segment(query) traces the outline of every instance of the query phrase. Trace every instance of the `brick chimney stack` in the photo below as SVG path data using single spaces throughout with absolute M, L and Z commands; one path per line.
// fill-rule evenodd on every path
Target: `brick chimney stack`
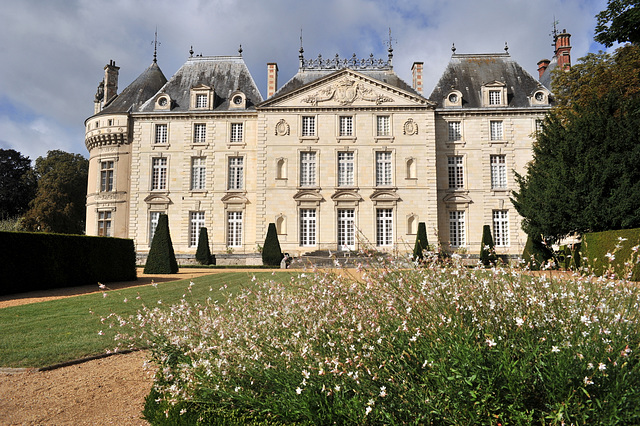
M 414 62 L 412 68 L 411 67 L 412 73 L 413 87 L 419 94 L 423 95 L 423 62 Z
M 268 74 L 267 79 L 267 98 L 270 98 L 277 91 L 277 87 L 278 67 L 276 63 L 267 63 L 267 70 Z
M 550 60 L 546 59 L 542 59 L 536 64 L 538 65 L 539 79 L 541 79 L 544 73 L 547 69 L 550 63 Z
M 104 98 L 103 105 L 107 105 L 117 94 L 118 88 L 118 83 L 119 67 L 115 66 L 115 61 L 110 60 L 109 64 L 104 67 L 105 72 L 104 83 Z
M 555 38 L 555 52 L 557 59 L 557 63 L 560 69 L 567 71 L 570 69 L 571 65 L 570 53 L 571 49 L 570 40 L 571 35 L 565 31 L 567 29 L 563 29 L 562 33 L 557 34 Z

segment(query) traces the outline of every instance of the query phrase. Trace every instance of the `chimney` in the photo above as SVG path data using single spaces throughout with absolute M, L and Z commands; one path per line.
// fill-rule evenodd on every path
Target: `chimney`
M 119 67 L 115 66 L 115 61 L 110 60 L 109 64 L 104 67 L 105 72 L 104 85 L 104 98 L 103 105 L 107 105 L 117 94 L 118 88 L 118 83 Z
M 414 62 L 411 69 L 412 71 L 413 88 L 420 94 L 423 95 L 423 62 Z
M 567 30 L 563 29 L 562 33 L 556 35 L 555 44 L 555 52 L 557 59 L 557 63 L 560 69 L 567 71 L 570 69 L 571 65 L 570 54 L 571 48 L 570 43 L 570 39 L 571 35 L 565 31 Z
M 268 75 L 267 78 L 267 98 L 270 98 L 277 90 L 277 84 L 278 68 L 277 63 L 268 63 L 267 66 Z
M 540 80 L 547 69 L 550 63 L 550 60 L 546 59 L 542 59 L 537 64 L 538 66 L 539 78 Z

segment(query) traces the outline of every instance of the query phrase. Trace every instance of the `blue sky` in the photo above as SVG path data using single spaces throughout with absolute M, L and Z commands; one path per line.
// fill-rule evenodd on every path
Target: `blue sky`
M 55 148 L 88 156 L 84 143 L 84 120 L 93 114 L 93 99 L 97 85 L 102 80 L 104 67 L 112 58 L 120 68 L 119 91 L 123 89 L 152 63 L 154 32 L 159 31 L 158 64 L 168 78 L 186 61 L 191 45 L 197 55 L 235 55 L 241 43 L 244 58 L 262 94 L 266 95 L 266 63 L 278 62 L 280 86 L 296 72 L 301 28 L 306 58 L 322 56 L 365 57 L 371 54 L 385 58 L 390 27 L 394 43 L 394 69 L 407 82 L 411 82 L 410 69 L 414 61 L 424 62 L 424 93 L 427 97 L 447 65 L 454 42 L 458 53 L 481 53 L 502 52 L 506 41 L 511 55 L 532 75 L 537 75 L 536 62 L 553 55 L 551 32 L 554 19 L 559 21 L 558 29 L 571 33 L 572 61 L 604 47 L 593 43 L 595 15 L 606 7 L 606 0 L 415 0 L 400 1 L 380 0 L 183 0 L 179 2 L 167 0 L 3 0 L 0 29 L 0 148 L 16 150 L 34 160 Z

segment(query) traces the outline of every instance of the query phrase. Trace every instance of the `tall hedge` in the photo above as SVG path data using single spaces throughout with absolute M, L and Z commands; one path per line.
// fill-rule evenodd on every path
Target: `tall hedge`
M 638 263 L 638 257 L 640 253 L 640 228 L 619 230 L 589 233 L 583 235 L 581 248 L 582 252 L 582 256 L 587 258 L 587 266 L 597 275 L 601 275 L 610 270 L 622 278 L 629 278 L 634 281 L 640 281 L 640 263 Z
M 201 227 L 199 233 L 198 244 L 196 254 L 196 259 L 200 264 L 205 265 L 209 265 L 213 263 L 209 245 L 208 232 L 206 227 Z
M 144 270 L 144 274 L 174 274 L 178 272 L 178 267 L 172 243 L 169 229 L 168 218 L 167 214 L 160 214 L 154 236 L 151 245 Z
M 491 266 L 497 262 L 497 256 L 495 252 L 495 248 L 490 226 L 485 224 L 483 227 L 482 241 L 481 245 L 480 258 L 481 263 L 485 266 Z
M 262 252 L 262 256 L 263 264 L 273 266 L 279 266 L 281 261 L 284 256 L 281 250 L 277 234 L 276 227 L 274 223 L 269 223 L 268 228 L 267 234 L 265 240 Z
M 423 251 L 424 251 L 429 249 L 426 228 L 425 222 L 419 222 L 415 245 L 413 252 L 413 260 L 423 260 L 424 256 Z
M 539 270 L 544 263 L 553 257 L 553 252 L 539 239 L 534 238 L 529 235 L 526 242 L 522 257 L 527 267 L 531 270 Z

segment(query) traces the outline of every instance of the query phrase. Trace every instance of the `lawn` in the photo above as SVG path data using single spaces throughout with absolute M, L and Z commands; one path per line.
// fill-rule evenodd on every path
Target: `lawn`
M 189 280 L 184 280 L 140 287 L 87 295 L 0 309 L 0 367 L 41 367 L 89 356 L 102 354 L 115 347 L 115 331 L 100 320 L 112 312 L 124 316 L 135 314 L 142 305 L 157 306 L 159 301 L 166 305 L 175 304 L 186 294 L 188 300 L 194 302 L 203 301 L 210 297 L 214 300 L 222 298 L 220 288 L 224 286 L 232 292 L 250 285 L 253 275 L 259 280 L 264 279 L 286 280 L 291 276 L 291 272 L 275 272 L 258 271 L 254 272 L 228 272 L 199 277 L 192 280 L 195 284 L 188 293 Z

